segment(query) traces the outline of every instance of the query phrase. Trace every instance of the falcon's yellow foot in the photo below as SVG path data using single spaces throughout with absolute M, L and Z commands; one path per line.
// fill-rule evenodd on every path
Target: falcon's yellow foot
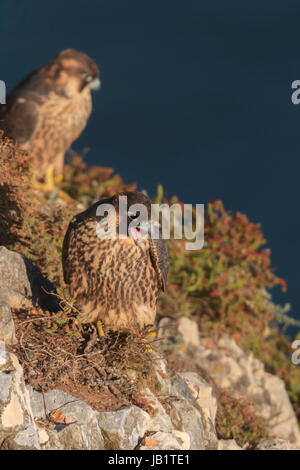
M 45 177 L 45 181 L 42 183 L 34 179 L 33 180 L 33 187 L 47 194 L 51 194 L 55 187 L 54 180 L 54 170 L 53 165 L 50 165 L 47 170 Z
M 47 194 L 50 198 L 54 196 L 54 198 L 57 196 L 64 200 L 65 202 L 70 203 L 74 200 L 66 193 L 57 186 L 62 182 L 63 178 L 63 174 L 54 177 L 54 169 L 53 165 L 50 165 L 46 172 L 44 184 L 34 179 L 33 182 L 33 187 Z
M 103 337 L 105 334 L 103 330 L 102 323 L 101 321 L 97 321 L 96 324 L 97 329 L 99 337 Z

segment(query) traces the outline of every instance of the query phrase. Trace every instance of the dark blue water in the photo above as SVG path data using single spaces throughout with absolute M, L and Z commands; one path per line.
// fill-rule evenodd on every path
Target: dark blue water
M 9 0 L 0 6 L 0 77 L 10 89 L 25 75 L 46 62 L 64 48 L 73 47 L 88 53 L 100 65 L 103 88 L 94 97 L 94 112 L 84 133 L 73 146 L 77 151 L 89 146 L 88 163 L 112 166 L 127 182 L 138 181 L 140 189 L 146 188 L 152 195 L 158 183 L 162 183 L 169 195 L 176 194 L 187 203 L 205 203 L 211 199 L 222 198 L 227 208 L 244 212 L 253 220 L 261 223 L 270 248 L 275 272 L 288 281 L 288 292 L 285 296 L 275 293 L 275 300 L 292 302 L 292 315 L 300 318 L 299 259 L 300 222 L 299 217 L 299 187 L 300 107 L 291 103 L 291 82 L 300 78 L 300 4 L 298 0 L 206 1 L 201 0 L 105 1 L 46 2 Z

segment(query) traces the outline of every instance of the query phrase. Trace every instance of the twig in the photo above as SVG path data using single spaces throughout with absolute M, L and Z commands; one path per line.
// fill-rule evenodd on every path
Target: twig
M 49 420 L 50 418 L 50 416 L 47 410 L 46 402 L 45 397 L 45 396 L 42 386 L 41 389 L 43 398 L 44 410 L 45 414 L 45 418 Z
M 81 313 L 76 307 L 66 300 L 66 298 L 54 292 L 50 292 L 46 290 L 44 286 L 42 286 L 42 288 L 46 294 L 55 296 L 61 300 L 67 305 L 74 310 L 80 315 L 82 315 Z
M 31 319 L 21 322 L 20 321 L 20 325 L 24 325 L 22 324 L 33 322 L 37 320 L 46 320 L 53 319 L 52 315 L 51 317 L 39 317 Z

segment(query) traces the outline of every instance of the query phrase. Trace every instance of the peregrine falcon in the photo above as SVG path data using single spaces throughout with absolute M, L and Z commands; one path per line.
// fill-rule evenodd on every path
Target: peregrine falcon
M 33 163 L 35 176 L 39 178 L 44 177 L 49 166 L 51 166 L 55 175 L 62 173 L 65 152 L 69 148 L 73 141 L 77 139 L 85 127 L 92 110 L 91 90 L 100 88 L 99 71 L 97 66 L 92 59 L 85 54 L 72 49 L 67 49 L 58 54 L 54 59 L 28 76 L 10 92 L 7 98 L 7 105 L 0 105 L 0 129 L 3 129 L 6 136 L 12 139 L 31 155 Z
M 159 236 L 152 237 L 151 202 L 149 197 L 139 192 L 124 192 L 115 195 L 111 198 L 100 200 L 85 211 L 75 216 L 71 221 L 64 239 L 62 257 L 62 261 L 65 281 L 69 286 L 71 296 L 76 300 L 76 305 L 80 312 L 83 323 L 95 323 L 100 322 L 109 328 L 139 330 L 149 325 L 153 325 L 155 320 L 157 299 L 160 291 L 165 289 L 169 261 L 167 243 L 162 237 L 160 228 L 158 228 Z M 113 212 L 115 213 L 116 227 L 116 236 L 111 238 L 99 235 L 98 230 L 101 223 L 109 221 Z M 147 208 L 148 219 L 137 222 L 137 213 L 129 210 L 137 204 Z M 120 211 L 120 196 L 126 197 L 126 204 L 125 211 Z M 120 227 L 125 224 L 125 233 L 120 236 Z M 100 215 L 101 209 L 105 209 L 106 216 Z M 131 227 L 136 220 L 136 227 Z M 106 207 L 111 208 L 106 211 Z

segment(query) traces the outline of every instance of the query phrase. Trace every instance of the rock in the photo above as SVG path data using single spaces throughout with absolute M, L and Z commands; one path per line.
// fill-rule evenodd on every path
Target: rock
M 43 450 L 65 450 L 63 444 L 60 442 L 59 438 L 59 434 L 57 431 L 48 429 L 45 431 L 47 435 L 47 439 L 45 441 L 45 437 L 41 440 L 45 442 L 40 442 L 42 451 Z M 64 440 L 64 436 L 62 435 L 63 440 Z
M 6 352 L 2 342 L 0 361 L 0 449 L 40 449 L 37 429 L 34 420 L 30 403 L 30 398 L 25 386 L 23 375 L 23 370 L 14 354 Z
M 170 433 L 160 432 L 160 431 L 152 434 L 148 438 L 148 436 L 143 439 L 142 444 L 139 448 L 141 450 L 182 450 L 183 448 L 174 434 Z
M 171 395 L 174 395 L 181 399 L 185 399 L 190 405 L 192 407 L 195 418 L 195 425 L 198 426 L 199 421 L 201 424 L 203 444 L 206 449 L 217 449 L 217 437 L 214 425 L 217 408 L 217 401 L 211 386 L 203 379 L 198 374 L 190 372 L 175 374 L 172 380 L 172 384 Z M 193 437 L 191 445 L 199 445 L 199 443 L 193 443 Z M 185 432 L 187 430 L 182 428 Z
M 159 392 L 161 396 L 165 396 L 167 397 L 170 395 L 172 386 L 171 381 L 171 380 L 167 367 L 167 362 L 163 357 L 162 355 L 158 353 L 153 351 L 153 362 L 155 374 L 159 388 Z
M 198 411 L 190 404 L 188 400 L 181 398 L 174 397 L 169 399 L 170 411 L 170 417 L 175 427 L 180 430 L 188 434 L 190 439 L 190 450 L 202 450 L 205 448 L 204 441 L 204 431 L 200 415 Z
M 47 416 L 56 411 L 60 411 L 69 420 L 70 424 L 64 424 L 57 426 L 55 431 L 52 431 L 51 435 L 48 434 L 48 440 L 45 444 L 46 448 L 54 448 L 69 450 L 95 450 L 104 449 L 104 440 L 98 422 L 98 413 L 92 409 L 89 405 L 67 393 L 60 390 L 53 390 L 43 395 L 39 392 L 35 391 L 30 387 L 28 387 L 31 401 L 33 414 L 36 419 L 43 419 Z
M 294 442 L 300 442 L 300 434 L 296 417 L 291 404 L 283 382 L 280 378 L 265 371 L 262 363 L 254 357 L 252 353 L 241 350 L 232 339 L 224 335 L 212 349 L 204 348 L 202 345 L 194 351 L 194 359 L 212 378 L 218 386 L 224 389 L 229 390 L 231 395 L 237 398 L 241 397 L 249 402 L 253 402 L 255 406 L 256 414 L 261 417 L 267 430 L 273 435 Z
M 69 425 L 62 428 L 61 430 L 57 431 L 57 440 L 60 445 L 55 444 L 59 450 L 61 445 L 63 450 L 104 450 L 104 442 L 101 433 L 96 428 L 96 433 L 94 434 L 95 426 L 87 425 L 81 425 L 74 423 Z M 53 444 L 52 442 L 51 448 L 53 448 Z
M 158 338 L 161 342 L 164 349 L 168 349 L 176 344 L 184 344 L 188 346 L 194 346 L 198 347 L 200 343 L 199 340 L 199 331 L 198 326 L 196 322 L 185 317 L 181 317 L 177 319 L 173 319 L 165 317 L 160 320 L 158 326 Z
M 3 281 L 0 276 L 0 340 L 4 341 L 7 344 L 15 344 L 16 342 L 15 329 L 11 311 L 9 303 L 9 300 L 6 288 Z
M 300 450 L 300 446 L 283 439 L 263 439 L 256 445 L 255 450 Z
M 76 403 L 81 401 L 76 398 L 63 391 L 55 389 L 48 392 L 44 394 L 44 398 L 42 393 L 35 390 L 29 385 L 27 387 L 29 394 L 31 402 L 32 410 L 35 419 L 44 419 L 54 411 L 59 410 L 67 404 L 71 404 Z
M 183 398 L 187 400 L 193 404 L 194 400 L 194 397 L 192 392 L 187 382 L 181 373 L 176 373 L 175 375 L 174 373 L 171 382 L 171 391 L 170 395 L 175 396 L 179 398 Z
M 28 426 L 27 425 L 26 429 L 17 432 L 13 439 L 13 448 L 18 450 L 23 449 L 40 449 L 39 443 L 36 426 L 32 424 Z
M 38 436 L 39 442 L 41 446 L 46 444 L 49 440 L 49 436 L 46 430 L 45 429 L 38 426 L 37 425 Z
M 243 450 L 236 442 L 234 439 L 230 439 L 228 440 L 219 440 L 218 443 L 217 450 Z
M 202 420 L 204 431 L 204 441 L 205 449 L 217 449 L 217 436 L 215 428 L 215 421 L 217 410 L 217 400 L 212 388 L 205 380 L 195 373 L 189 372 L 178 374 L 184 379 L 193 397 L 193 405 L 199 410 Z
M 132 450 L 137 446 L 142 438 L 143 438 L 150 420 L 149 414 L 136 406 L 131 406 L 112 412 L 98 412 L 98 422 L 104 438 L 106 449 L 119 450 Z
M 189 450 L 191 447 L 190 437 L 186 432 L 180 431 L 176 429 L 172 429 L 172 434 L 174 434 L 178 441 L 181 445 L 182 450 Z
M 157 337 L 161 344 L 162 348 L 166 350 L 172 348 L 178 341 L 177 334 L 178 324 L 178 320 L 172 319 L 168 317 L 161 318 L 158 324 Z
M 182 337 L 184 343 L 188 345 L 199 346 L 199 331 L 197 323 L 185 317 L 182 317 L 178 319 L 177 326 L 177 332 L 180 337 Z
M 223 349 L 225 349 L 229 352 L 236 356 L 242 356 L 244 353 L 242 349 L 237 345 L 233 338 L 225 334 L 220 338 L 218 342 L 218 346 Z
M 147 425 L 146 431 L 156 432 L 154 431 L 172 432 L 173 426 L 170 418 L 162 405 L 152 392 L 147 388 L 142 391 L 143 396 L 151 405 L 152 413 L 151 413 L 149 421 Z
M 27 259 L 23 256 L 7 249 L 3 245 L 0 248 L 0 277 L 2 285 L 1 291 L 4 287 L 11 308 L 31 308 L 38 305 L 45 310 L 56 312 L 60 310 L 56 296 L 48 293 L 56 293 L 56 288 L 50 281 L 43 276 L 39 268 L 35 266 Z
M 170 416 L 173 426 L 186 435 L 188 435 L 189 441 L 189 448 L 194 449 L 204 449 L 204 429 L 202 423 L 201 413 L 193 406 L 194 400 L 193 392 L 190 389 L 185 378 L 179 374 L 174 374 L 170 376 L 164 359 L 158 356 L 154 362 L 156 375 L 159 386 L 159 396 L 167 401 L 170 408 Z M 187 446 L 187 442 L 181 445 Z
M 217 399 L 211 386 L 202 378 L 198 374 L 191 372 L 183 372 L 185 373 L 178 374 L 184 379 L 192 394 L 194 400 L 198 407 L 203 410 L 203 411 L 212 422 L 214 425 L 217 411 Z

